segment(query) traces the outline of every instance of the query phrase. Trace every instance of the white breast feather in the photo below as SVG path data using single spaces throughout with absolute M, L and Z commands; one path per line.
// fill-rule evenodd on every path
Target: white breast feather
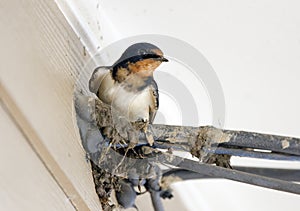
M 153 104 L 152 99 L 149 88 L 145 88 L 143 91 L 137 92 L 131 92 L 126 90 L 119 84 L 114 82 L 109 72 L 101 77 L 101 81 L 99 95 L 100 100 L 106 103 L 111 105 L 123 116 L 127 118 L 130 122 L 134 122 L 139 119 L 142 119 L 149 122 L 149 107 Z

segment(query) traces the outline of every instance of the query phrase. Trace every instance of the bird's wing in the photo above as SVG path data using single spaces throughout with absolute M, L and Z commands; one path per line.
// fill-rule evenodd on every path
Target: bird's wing
M 109 71 L 109 67 L 104 66 L 100 66 L 95 69 L 89 81 L 89 90 L 93 93 L 97 94 L 98 91 L 102 81 L 104 77 Z
M 151 106 L 149 108 L 149 123 L 153 123 L 155 117 L 158 109 L 159 107 L 159 96 L 157 82 L 156 84 L 155 80 L 152 80 L 150 86 L 150 93 L 152 100 L 151 99 L 152 103 Z

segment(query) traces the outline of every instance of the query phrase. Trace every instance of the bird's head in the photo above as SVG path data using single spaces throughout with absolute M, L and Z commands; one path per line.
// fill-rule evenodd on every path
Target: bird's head
M 140 77 L 145 78 L 152 77 L 155 69 L 163 62 L 169 61 L 163 56 L 163 52 L 156 46 L 152 44 L 148 43 L 137 43 L 128 47 L 122 55 L 112 67 L 112 76 L 116 81 L 121 82 L 125 80 L 128 76 L 133 74 Z

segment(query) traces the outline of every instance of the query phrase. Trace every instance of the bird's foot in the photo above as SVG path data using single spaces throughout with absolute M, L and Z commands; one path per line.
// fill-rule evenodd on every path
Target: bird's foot
M 145 119 L 139 118 L 139 119 L 132 123 L 133 127 L 137 130 L 142 130 L 147 127 L 148 123 L 149 122 Z
M 150 146 L 153 146 L 154 142 L 154 139 L 152 133 L 148 132 L 150 131 L 145 131 L 145 135 L 148 143 L 149 143 Z

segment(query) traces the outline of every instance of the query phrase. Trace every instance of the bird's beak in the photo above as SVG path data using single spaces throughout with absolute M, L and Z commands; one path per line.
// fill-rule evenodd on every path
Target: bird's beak
M 163 62 L 168 62 L 169 60 L 164 57 L 162 57 L 159 59 Z

